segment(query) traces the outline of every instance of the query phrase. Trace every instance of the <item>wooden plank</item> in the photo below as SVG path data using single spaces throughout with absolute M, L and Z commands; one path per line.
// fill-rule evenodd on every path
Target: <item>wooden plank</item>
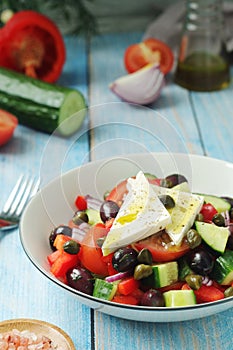
M 92 40 L 90 63 L 90 126 L 92 131 L 91 144 L 91 160 L 108 156 L 133 152 L 152 151 L 170 151 L 198 153 L 202 154 L 202 148 L 199 140 L 199 136 L 192 110 L 189 101 L 189 93 L 172 84 L 171 77 L 166 78 L 166 85 L 163 90 L 159 99 L 149 106 L 142 106 L 137 108 L 122 101 L 109 90 L 109 84 L 118 77 L 126 74 L 123 62 L 123 58 L 126 47 L 132 43 L 140 41 L 141 34 L 104 35 L 96 37 Z M 112 147 L 107 147 L 108 142 Z M 117 141 L 121 138 L 121 143 Z M 140 139 L 142 144 L 138 144 Z
M 192 102 L 201 136 L 201 138 L 204 148 L 205 154 L 209 156 L 230 161 L 233 161 L 233 142 L 231 125 L 233 120 L 232 98 L 233 86 L 232 82 L 227 89 L 220 91 L 209 93 L 191 93 Z
M 77 349 L 91 349 L 91 310 L 78 302 L 76 298 L 44 277 L 36 269 L 26 256 L 21 246 L 18 229 L 5 234 L 0 234 L 0 279 L 1 283 L 0 294 L 0 320 L 25 317 L 34 318 L 52 322 L 66 331 L 72 338 Z M 84 134 L 77 142 L 73 139 L 63 139 L 59 137 L 53 137 L 54 146 L 50 163 L 47 167 L 48 173 L 43 173 L 42 161 L 48 148 L 48 143 L 51 139 L 50 135 L 39 132 L 20 125 L 16 130 L 14 138 L 0 150 L 0 181 L 1 187 L 0 208 L 1 208 L 17 178 L 22 172 L 42 177 L 42 185 L 49 181 L 52 177 L 81 164 L 89 150 L 88 139 L 88 134 Z M 63 73 L 58 83 L 62 85 L 73 87 L 81 90 L 86 97 L 88 96 L 87 87 L 87 75 L 86 44 L 84 39 L 72 37 L 66 40 L 67 58 Z M 88 118 L 84 124 L 88 125 Z M 33 238 L 33 227 L 32 229 L 32 240 Z
M 140 34 L 114 36 L 108 35 L 96 37 L 92 40 L 90 63 L 90 98 L 91 154 L 91 160 L 132 152 L 136 148 L 140 151 L 144 150 L 149 151 L 161 150 L 167 147 L 168 151 L 184 146 L 186 152 L 203 154 L 205 150 L 203 146 L 196 114 L 197 103 L 192 102 L 194 98 L 189 92 L 172 83 L 172 77 L 167 77 L 168 81 L 160 97 L 150 108 L 159 111 L 164 119 L 162 124 L 167 132 L 167 139 L 163 137 L 164 144 L 158 143 L 159 136 L 161 136 L 161 131 L 157 134 L 152 132 L 152 115 L 144 117 L 147 113 L 141 109 L 137 110 L 120 102 L 118 98 L 108 90 L 108 84 L 121 75 L 125 74 L 122 57 L 126 47 L 140 39 Z M 232 322 L 231 309 L 221 314 L 202 319 L 178 323 L 162 323 L 156 324 L 142 323 L 115 318 L 95 311 L 95 350 L 123 350 L 127 348 L 141 350 L 159 350 L 164 349 L 185 350 L 191 348 L 196 350 L 201 349 L 229 349 L 229 343 L 226 339 L 227 331 L 230 335 Z M 224 318 L 229 320 L 226 331 L 222 332 Z M 209 124 L 209 120 L 203 116 L 201 130 L 204 123 Z M 209 111 L 215 108 L 215 104 L 209 104 Z M 169 140 L 173 130 L 173 136 Z M 229 96 L 225 99 L 229 101 Z M 124 113 L 120 113 L 121 108 Z

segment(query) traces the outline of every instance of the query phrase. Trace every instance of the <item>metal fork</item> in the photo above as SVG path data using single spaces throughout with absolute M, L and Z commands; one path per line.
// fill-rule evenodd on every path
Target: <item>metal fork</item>
M 0 231 L 5 231 L 13 229 L 17 227 L 19 223 L 22 212 L 31 197 L 37 193 L 39 186 L 39 180 L 36 181 L 34 177 L 32 180 L 29 176 L 22 175 L 19 178 L 8 198 L 0 214 Z

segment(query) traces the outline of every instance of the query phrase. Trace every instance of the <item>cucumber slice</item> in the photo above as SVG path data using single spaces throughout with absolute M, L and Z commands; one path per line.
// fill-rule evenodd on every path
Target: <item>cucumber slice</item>
M 115 283 L 111 283 L 98 278 L 96 278 L 95 281 L 93 293 L 93 296 L 101 299 L 108 300 L 112 300 L 117 290 L 117 284 Z
M 184 306 L 195 305 L 196 303 L 196 299 L 195 294 L 193 290 L 171 290 L 169 291 L 163 293 L 163 294 L 165 302 L 165 306 L 168 307 L 177 307 Z
M 203 222 L 196 221 L 195 224 L 196 229 L 202 238 L 206 243 L 208 245 L 214 250 L 221 253 L 224 253 L 228 239 L 229 235 L 229 231 L 227 227 L 221 227 L 216 225 Z
M 177 262 L 173 261 L 175 262 L 171 262 L 160 264 L 154 265 L 152 266 L 153 272 L 152 277 L 153 275 L 153 287 L 156 288 L 164 287 L 170 285 L 174 283 L 178 280 L 178 266 Z M 148 278 L 151 277 L 150 275 Z
M 86 114 L 86 104 L 83 95 L 77 90 L 65 87 L 58 86 L 54 84 L 50 84 L 40 80 L 31 78 L 23 74 L 11 71 L 1 67 L 0 70 L 0 108 L 4 109 L 14 114 L 18 117 L 20 123 L 30 127 L 44 132 L 51 133 L 55 131 L 62 136 L 69 136 L 79 129 Z
M 224 199 L 217 196 L 204 194 L 199 194 L 204 197 L 204 199 L 205 203 L 209 203 L 213 205 L 214 207 L 219 213 L 229 211 L 231 207 L 230 203 L 228 202 Z
M 219 283 L 219 284 L 224 285 L 230 285 L 233 281 L 233 251 L 227 250 L 223 255 L 218 257 L 215 262 L 211 277 Z
M 89 208 L 90 209 L 86 209 L 86 211 L 85 211 L 88 217 L 88 222 L 90 225 L 94 225 L 98 223 L 102 223 L 102 221 L 100 217 L 100 214 L 98 210 L 96 210 Z

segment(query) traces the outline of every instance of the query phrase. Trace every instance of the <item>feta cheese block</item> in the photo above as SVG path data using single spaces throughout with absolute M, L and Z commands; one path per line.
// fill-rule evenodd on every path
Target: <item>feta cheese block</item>
M 163 195 L 167 195 L 171 196 L 174 200 L 175 204 L 174 208 L 168 210 L 171 216 L 171 222 L 166 227 L 166 231 L 170 237 L 173 242 L 178 246 L 187 233 L 194 223 L 195 219 L 197 215 L 200 211 L 202 207 L 204 201 L 204 197 L 199 195 L 193 194 L 188 192 L 184 192 L 174 189 L 166 188 L 153 185 L 155 191 L 158 196 Z
M 129 178 L 127 184 L 128 190 L 129 190 L 108 234 L 102 246 L 102 251 L 105 256 L 113 252 L 119 248 L 140 240 L 162 230 L 171 223 L 171 216 L 158 197 L 142 171 L 140 171 L 135 178 Z

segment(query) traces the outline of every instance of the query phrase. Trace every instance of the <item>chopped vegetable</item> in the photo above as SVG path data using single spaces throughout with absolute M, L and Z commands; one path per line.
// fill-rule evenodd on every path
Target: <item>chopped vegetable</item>
M 233 278 L 233 246 L 229 243 L 233 238 L 233 233 L 229 228 L 233 223 L 231 212 L 233 207 L 233 199 L 228 197 L 227 203 L 219 197 L 213 196 L 214 202 L 206 207 L 204 200 L 208 195 L 195 195 L 191 193 L 187 180 L 183 175 L 173 174 L 159 180 L 153 175 L 146 176 L 140 170 L 137 175 L 122 181 L 110 191 L 108 195 L 103 201 L 99 200 L 98 209 L 84 209 L 75 213 L 75 227 L 72 219 L 72 231 L 76 229 L 81 231 L 80 252 L 76 254 L 77 262 L 64 274 L 70 262 L 64 251 L 65 247 L 70 245 L 73 238 L 66 226 L 62 225 L 52 231 L 56 236 L 53 244 L 58 250 L 47 257 L 52 272 L 74 289 L 99 298 L 119 303 L 152 307 L 179 307 L 211 302 L 232 296 Z M 182 226 L 182 236 L 179 244 L 169 236 L 170 222 L 169 215 L 176 227 Z M 102 249 L 106 243 L 113 243 L 108 254 Z M 217 215 L 224 219 L 222 220 L 214 214 L 212 222 L 208 220 L 216 210 L 214 203 L 217 203 L 218 211 Z M 207 211 L 207 219 L 200 214 L 203 209 Z M 167 208 L 167 195 L 173 199 Z M 77 252 L 72 245 L 69 256 Z M 178 206 L 178 214 L 174 217 L 173 212 Z M 112 236 L 111 231 L 117 224 L 117 229 Z M 84 223 L 87 227 L 83 231 L 81 228 Z M 96 202 L 92 196 L 91 201 Z M 138 242 L 138 237 L 143 237 Z M 86 194 L 85 199 L 90 196 Z
M 60 75 L 65 61 L 66 52 L 63 38 L 56 24 L 46 16 L 37 12 L 30 10 L 16 12 L 0 31 L 0 37 L 2 37 L 0 51 L 0 66 L 23 73 L 31 77 L 40 79 L 50 83 L 52 83 L 56 81 Z
M 0 146 L 1 146 L 7 143 L 12 137 L 16 127 L 17 127 L 18 123 L 18 119 L 12 114 L 0 109 Z
M 139 288 L 139 282 L 133 277 L 128 277 L 130 278 L 123 279 L 123 280 L 119 282 L 118 287 L 118 292 L 123 295 L 127 295 L 132 293 L 134 291 Z
M 75 201 L 75 206 L 76 204 L 77 209 L 83 211 L 81 210 L 86 210 L 87 208 L 87 202 L 84 196 L 78 195 Z
M 142 68 L 148 64 L 151 63 L 159 64 L 161 71 L 165 74 L 169 72 L 173 66 L 174 58 L 171 48 L 163 42 L 157 39 L 153 38 L 148 38 L 142 42 L 137 44 L 130 45 L 126 50 L 124 56 L 124 61 L 126 69 L 130 74 Z
M 158 64 L 149 64 L 136 72 L 119 78 L 110 84 L 110 89 L 118 96 L 122 99 L 130 103 L 134 103 L 144 105 L 154 102 L 159 96 L 162 88 L 164 85 L 164 75 L 160 70 Z

